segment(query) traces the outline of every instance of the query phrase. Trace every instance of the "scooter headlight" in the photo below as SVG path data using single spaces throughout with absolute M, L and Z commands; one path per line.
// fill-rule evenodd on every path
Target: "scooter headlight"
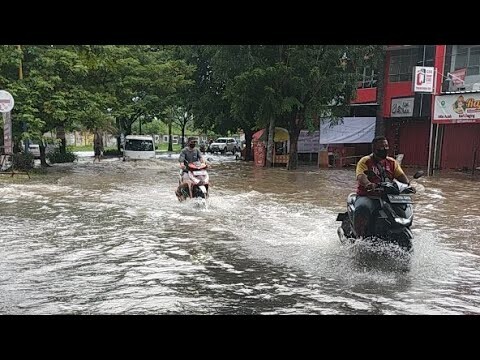
M 395 220 L 395 222 L 403 226 L 409 226 L 411 223 L 411 219 L 408 219 L 396 217 L 394 220 Z

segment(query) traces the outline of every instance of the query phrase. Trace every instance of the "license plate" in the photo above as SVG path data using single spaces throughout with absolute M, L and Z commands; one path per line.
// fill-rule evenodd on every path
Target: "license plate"
M 200 176 L 205 175 L 207 174 L 205 170 L 200 170 L 196 171 L 193 171 L 193 174 L 196 176 Z
M 396 203 L 411 204 L 413 203 L 410 195 L 394 195 L 388 194 L 389 201 L 392 203 Z

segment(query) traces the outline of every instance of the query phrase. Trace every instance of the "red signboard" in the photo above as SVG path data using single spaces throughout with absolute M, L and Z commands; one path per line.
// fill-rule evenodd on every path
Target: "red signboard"
M 261 167 L 265 166 L 266 149 L 262 141 L 255 141 L 254 144 L 254 164 Z
M 464 69 L 459 69 L 453 72 L 449 73 L 452 79 L 453 85 L 458 86 L 459 86 L 465 83 L 464 82 L 466 74 L 466 68 L 462 68 Z

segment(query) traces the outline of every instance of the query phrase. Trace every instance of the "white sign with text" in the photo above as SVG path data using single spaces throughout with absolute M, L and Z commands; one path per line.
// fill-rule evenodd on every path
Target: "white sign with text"
M 413 97 L 410 97 L 406 98 L 392 98 L 391 103 L 391 117 L 412 117 L 413 115 L 414 99 Z
M 413 80 L 414 88 L 414 92 L 418 92 L 433 93 L 434 89 L 434 67 L 422 67 L 418 66 L 414 68 L 414 76 Z
M 14 105 L 14 100 L 12 95 L 8 92 L 4 90 L 0 90 L 0 113 L 5 113 L 9 112 L 13 109 Z

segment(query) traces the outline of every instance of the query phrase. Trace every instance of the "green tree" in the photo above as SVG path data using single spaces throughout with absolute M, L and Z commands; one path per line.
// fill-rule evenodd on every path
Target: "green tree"
M 85 69 L 82 65 L 76 53 L 67 47 L 39 46 L 27 46 L 14 49 L 5 46 L 3 50 L 14 54 L 18 61 L 17 68 L 21 65 L 23 72 L 23 80 L 9 72 L 3 72 L 9 75 L 8 79 L 4 79 L 15 97 L 17 105 L 11 119 L 16 123 L 15 143 L 19 144 L 21 139 L 36 140 L 40 142 L 41 159 L 42 165 L 46 166 L 42 134 L 59 126 L 64 127 L 69 125 L 72 118 L 70 114 L 82 92 L 76 85 L 78 78 L 85 75 Z M 25 127 L 19 127 L 21 123 L 26 123 Z
M 116 119 L 116 123 L 119 133 L 131 134 L 133 124 L 138 121 L 144 124 L 161 117 L 167 107 L 175 102 L 175 94 L 183 88 L 192 84 L 189 77 L 194 69 L 182 60 L 174 58 L 172 51 L 165 47 L 141 45 L 142 46 L 113 46 L 89 47 L 87 52 L 90 63 L 92 75 L 91 79 L 95 79 L 95 83 L 101 84 L 108 108 L 112 116 Z M 118 137 L 118 146 L 120 146 L 120 141 Z
M 182 148 L 186 146 L 184 141 L 186 129 L 189 124 L 193 124 L 193 120 L 192 107 L 191 105 L 187 105 L 187 107 L 173 107 L 172 112 L 172 119 L 173 123 L 181 129 L 181 144 Z
M 266 127 L 267 151 L 266 166 L 271 166 L 273 162 L 274 134 L 275 128 L 282 114 L 282 99 L 279 91 L 280 87 L 282 68 L 278 66 L 278 58 L 280 54 L 276 46 L 239 46 L 240 53 L 235 55 L 237 65 L 235 70 L 241 72 L 227 83 L 227 93 L 231 102 L 232 110 L 239 122 L 239 126 L 243 129 L 247 136 L 247 149 L 250 149 L 249 141 L 255 128 L 261 128 Z
M 267 45 L 225 46 L 210 47 L 204 54 L 204 71 L 198 78 L 209 85 L 203 87 L 211 91 L 203 105 L 204 109 L 214 120 L 209 122 L 219 129 L 226 127 L 230 128 L 241 127 L 245 132 L 255 128 L 268 127 L 267 165 L 271 164 L 273 149 L 273 133 L 276 125 L 288 126 L 290 136 L 290 156 L 289 169 L 295 169 L 297 165 L 297 144 L 300 130 L 306 128 L 312 129 L 318 126 L 320 118 L 330 118 L 333 122 L 346 113 L 347 107 L 355 92 L 358 75 L 356 69 L 367 61 L 367 55 L 374 52 L 374 47 L 355 45 Z M 233 115 L 227 122 L 221 118 L 227 113 Z M 348 60 L 345 64 L 342 60 L 344 55 Z
M 213 74 L 213 59 L 215 55 L 219 50 L 219 46 L 207 45 L 209 46 L 193 45 L 191 46 L 179 46 L 175 47 L 175 52 L 177 56 L 183 59 L 195 69 L 192 75 L 194 85 L 185 89 L 179 95 L 180 102 L 178 104 L 187 110 L 193 117 L 193 127 L 199 129 L 204 133 L 212 132 L 225 134 L 232 129 L 230 117 L 230 104 L 223 98 L 225 85 L 224 82 Z

